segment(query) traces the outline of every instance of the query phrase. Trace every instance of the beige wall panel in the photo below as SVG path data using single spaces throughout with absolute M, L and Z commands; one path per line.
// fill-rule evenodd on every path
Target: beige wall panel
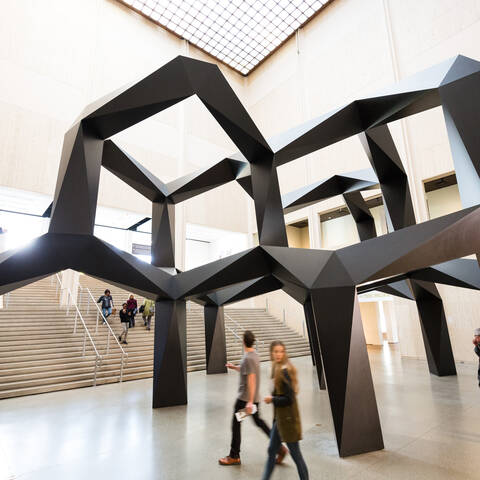
M 273 89 L 256 103 L 249 105 L 249 111 L 257 125 L 260 129 L 265 137 L 268 138 L 279 134 L 303 122 L 302 114 L 300 110 L 300 98 L 302 94 L 298 81 L 297 76 L 291 76 Z
M 295 38 L 292 38 L 280 49 L 271 57 L 267 60 L 253 73 L 248 76 L 246 80 L 246 101 L 249 106 L 255 105 L 277 88 L 296 73 L 297 69 L 297 55 Z
M 54 191 L 62 143 L 62 137 L 58 134 L 65 129 L 66 124 L 56 119 L 43 114 L 23 109 L 11 104 L 0 103 L 0 158 L 1 184 L 5 186 L 52 195 Z
M 230 155 L 236 151 L 234 144 L 229 140 L 223 143 L 219 142 L 215 143 L 193 135 L 188 135 L 186 138 L 185 151 L 185 159 L 187 163 L 193 167 L 193 171 L 205 168 L 214 164 Z
M 421 329 L 415 302 L 406 299 L 394 298 L 395 311 L 397 319 L 400 351 L 403 356 L 425 359 L 425 351 L 423 343 Z
M 458 186 L 456 185 L 451 185 L 451 186 L 443 188 L 426 193 L 429 216 L 432 219 L 458 211 L 462 209 Z
M 248 233 L 248 224 L 246 212 L 246 203 L 244 199 L 245 194 L 243 190 L 235 181 L 193 198 L 185 202 L 186 208 L 186 222 L 209 226 L 211 227 L 245 233 Z
M 360 309 L 365 338 L 366 343 L 370 345 L 383 345 L 382 334 L 379 327 L 379 319 L 377 303 L 375 302 L 359 302 Z
M 279 181 L 280 189 L 282 195 L 289 193 L 302 187 L 312 182 L 307 182 L 306 178 L 307 178 L 306 166 L 303 159 L 299 159 L 281 166 L 277 168 L 277 173 Z
M 322 248 L 331 249 L 333 250 L 347 246 L 358 242 L 358 235 L 355 223 L 351 215 L 348 215 L 321 222 L 321 231 L 322 237 L 321 242 Z
M 230 154 L 235 153 L 238 149 L 200 100 L 194 96 L 185 101 L 185 126 L 187 135 L 196 137 L 211 143 L 217 144 Z M 209 163 L 213 163 L 217 159 L 211 158 Z
M 473 347 L 472 342 L 474 329 L 480 327 L 480 318 L 478 314 L 480 310 L 480 292 L 441 285 L 437 285 L 444 302 L 446 316 L 455 359 L 456 361 L 475 362 L 477 358 L 473 351 Z

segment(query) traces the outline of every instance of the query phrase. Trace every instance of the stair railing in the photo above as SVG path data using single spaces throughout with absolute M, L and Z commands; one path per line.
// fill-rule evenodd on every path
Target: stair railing
M 96 357 L 95 362 L 93 385 L 96 386 L 97 378 L 97 374 L 98 368 L 102 363 L 102 357 L 99 353 L 91 336 L 87 326 L 71 292 L 71 291 L 68 287 L 64 287 L 58 274 L 59 273 L 55 274 L 57 282 L 57 287 L 56 289 L 57 295 L 60 288 L 60 296 L 64 289 L 67 293 L 67 310 L 66 308 L 67 317 L 69 316 L 70 308 L 70 303 L 75 308 L 75 312 L 74 327 L 73 333 L 76 334 L 77 328 L 78 319 L 80 319 L 80 324 L 84 330 L 84 337 L 83 342 L 82 357 L 85 357 L 86 349 L 87 337 L 92 347 Z
M 112 337 L 120 350 L 121 354 L 121 362 L 120 369 L 119 382 L 122 382 L 123 376 L 124 368 L 128 360 L 128 354 L 121 345 L 115 333 L 112 328 L 107 319 L 103 314 L 103 311 L 101 310 L 92 293 L 88 287 L 82 287 L 79 283 L 80 293 L 80 304 L 84 294 L 87 296 L 87 314 L 89 313 L 90 305 L 90 301 L 94 304 L 96 308 L 96 327 L 95 332 L 97 335 L 98 331 L 99 319 L 102 318 L 104 325 L 108 328 L 107 339 L 106 356 L 108 356 L 110 351 L 110 337 Z
M 236 329 L 238 329 L 242 331 L 248 330 L 230 316 L 224 311 L 224 313 L 225 317 L 229 319 L 234 325 L 235 329 L 233 329 L 227 325 L 224 326 L 233 334 L 235 338 L 243 344 L 243 340 L 242 336 L 238 334 Z M 256 339 L 256 348 L 257 352 L 260 346 L 264 347 L 265 345 L 265 341 Z

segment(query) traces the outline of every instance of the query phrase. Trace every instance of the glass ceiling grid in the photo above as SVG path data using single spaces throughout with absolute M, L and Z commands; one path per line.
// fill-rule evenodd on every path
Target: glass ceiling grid
M 133 9 L 201 49 L 246 76 L 252 70 L 325 6 L 333 0 L 269 0 L 263 1 L 253 0 L 117 0 Z

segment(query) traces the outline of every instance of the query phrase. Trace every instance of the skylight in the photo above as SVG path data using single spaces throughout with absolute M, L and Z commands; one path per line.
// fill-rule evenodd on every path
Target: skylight
M 325 6 L 333 0 L 270 0 L 264 1 L 250 0 L 118 0 L 180 37 L 185 39 L 207 53 L 244 75 L 250 72 Z

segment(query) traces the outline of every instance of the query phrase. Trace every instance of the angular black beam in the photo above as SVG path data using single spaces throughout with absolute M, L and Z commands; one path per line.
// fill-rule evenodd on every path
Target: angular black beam
M 185 301 L 162 300 L 156 302 L 155 311 L 153 393 L 153 408 L 164 407 L 187 404 L 187 356 L 186 333 L 186 306 Z
M 384 445 L 367 351 L 357 296 L 354 287 L 325 288 L 311 291 L 311 302 L 317 329 L 325 378 L 331 407 L 339 454 L 343 457 L 383 449 Z
M 372 168 L 347 173 L 340 175 L 334 175 L 328 178 L 303 187 L 288 193 L 282 196 L 282 202 L 285 213 L 289 213 L 305 207 L 309 206 L 337 195 L 356 191 L 373 189 L 378 187 L 378 180 Z
M 468 62 L 457 59 L 452 68 L 452 74 L 446 76 L 439 90 L 444 115 L 454 163 L 458 186 L 463 207 L 467 207 L 480 204 L 480 144 L 477 133 L 480 117 L 480 99 L 478 95 L 478 86 L 480 82 L 480 72 L 478 72 L 478 63 L 472 60 Z M 461 74 L 462 78 L 458 78 Z
M 378 178 L 384 201 L 387 217 L 395 230 L 416 224 L 408 182 L 408 178 L 403 167 L 401 160 L 387 125 L 382 125 L 364 132 L 359 135 L 359 136 L 365 151 Z
M 473 259 L 456 259 L 424 269 L 415 271 L 410 273 L 409 277 L 416 280 L 430 281 L 441 284 L 477 290 L 480 290 L 480 269 L 477 261 Z
M 350 212 L 356 224 L 359 237 L 361 241 L 376 237 L 377 236 L 374 219 L 370 212 L 370 210 L 359 190 L 351 193 L 344 193 L 343 197 Z
M 227 373 L 226 363 L 227 361 L 225 330 L 224 308 L 216 305 L 204 305 L 205 336 L 206 360 L 206 370 L 208 374 Z
M 260 245 L 270 245 L 286 247 L 288 246 L 284 217 L 276 167 L 273 163 L 273 155 L 264 158 L 250 165 L 253 197 L 254 198 L 257 227 Z
M 53 206 L 53 202 L 49 204 L 49 205 L 42 215 L 42 217 L 46 218 L 50 218 L 51 216 Z
M 151 264 L 159 267 L 175 267 L 175 205 L 165 198 L 163 201 L 152 202 L 152 225 Z
M 313 363 L 317 370 L 318 382 L 320 390 L 326 390 L 325 377 L 323 371 L 319 340 L 318 341 L 317 328 L 313 312 L 311 299 L 309 298 L 304 305 L 304 311 L 308 334 L 312 358 Z
M 152 219 L 149 217 L 144 217 L 143 219 L 139 221 L 127 228 L 127 230 L 134 231 L 135 231 L 139 228 L 138 227 L 146 223 Z
M 417 280 L 409 280 L 408 283 L 415 298 L 419 315 L 426 354 L 430 373 L 440 376 L 456 375 L 456 369 L 442 300 L 434 283 Z
M 49 232 L 59 234 L 70 234 L 93 235 L 96 211 L 103 146 L 103 141 L 97 138 L 91 128 L 82 123 L 77 123 L 65 134 L 51 217 Z

